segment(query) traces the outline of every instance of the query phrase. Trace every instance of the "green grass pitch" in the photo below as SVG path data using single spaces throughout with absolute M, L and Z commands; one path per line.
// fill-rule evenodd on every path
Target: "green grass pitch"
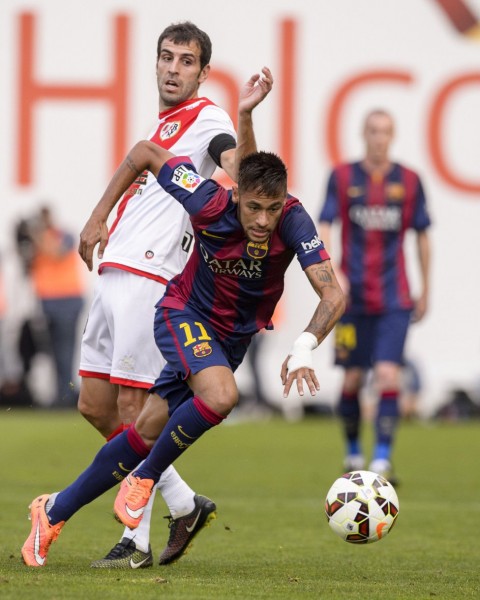
M 395 527 L 385 539 L 372 545 L 352 546 L 340 540 L 328 527 L 323 510 L 324 495 L 341 470 L 342 442 L 336 420 L 312 418 L 293 423 L 280 420 L 222 425 L 207 434 L 177 462 L 177 469 L 198 492 L 208 495 L 218 503 L 218 518 L 199 535 L 189 553 L 176 564 L 161 568 L 155 562 L 167 538 L 166 509 L 160 497 L 156 504 L 151 537 L 155 560 L 154 568 L 135 571 L 110 571 L 89 569 L 90 561 L 104 555 L 119 539 L 123 530 L 111 515 L 115 489 L 74 515 L 50 550 L 48 565 L 41 569 L 28 569 L 21 561 L 20 548 L 29 532 L 28 505 L 34 496 L 63 488 L 87 465 L 100 445 L 101 437 L 75 412 L 3 410 L 0 417 L 1 491 L 0 597 L 4 599 L 81 599 L 162 598 L 197 600 L 245 598 L 280 599 L 459 599 L 480 598 L 480 422 L 443 424 L 405 423 L 399 432 L 395 459 L 401 485 L 397 488 L 401 510 Z

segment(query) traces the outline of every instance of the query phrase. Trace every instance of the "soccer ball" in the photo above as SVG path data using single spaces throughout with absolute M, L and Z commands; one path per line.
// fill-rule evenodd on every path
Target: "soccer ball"
M 325 502 L 325 510 L 329 525 L 333 531 L 345 541 L 356 544 L 372 543 L 381 539 L 391 530 L 396 521 L 399 511 L 399 502 L 395 489 L 382 475 L 369 471 L 352 471 L 345 474 L 334 482 L 327 494 Z

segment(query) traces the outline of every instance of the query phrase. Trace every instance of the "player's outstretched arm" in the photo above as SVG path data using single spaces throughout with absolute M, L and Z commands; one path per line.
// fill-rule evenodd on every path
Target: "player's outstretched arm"
M 221 163 L 222 167 L 233 180 L 237 182 L 238 176 L 238 169 L 241 159 L 257 150 L 253 127 L 252 112 L 256 106 L 261 103 L 270 92 L 273 85 L 273 77 L 269 68 L 263 67 L 261 74 L 254 74 L 246 83 L 241 90 L 239 98 L 238 111 L 237 145 L 236 149 L 229 150 L 224 152 L 221 157 Z
M 312 396 L 321 388 L 314 370 L 312 352 L 327 336 L 345 310 L 345 299 L 332 267 L 330 260 L 308 266 L 305 272 L 312 286 L 319 296 L 320 301 L 308 326 L 295 342 L 290 353 L 282 364 L 281 377 L 284 388 L 284 397 L 287 397 L 294 381 L 296 381 L 297 389 L 300 395 L 304 395 L 304 380 Z
M 156 177 L 161 167 L 173 154 L 149 141 L 141 141 L 135 145 L 121 164 L 113 176 L 100 200 L 92 212 L 81 233 L 78 251 L 90 271 L 93 267 L 93 254 L 95 246 L 99 243 L 98 256 L 101 260 L 108 239 L 108 233 L 107 220 L 110 213 L 120 199 L 130 186 L 143 171 L 150 170 Z

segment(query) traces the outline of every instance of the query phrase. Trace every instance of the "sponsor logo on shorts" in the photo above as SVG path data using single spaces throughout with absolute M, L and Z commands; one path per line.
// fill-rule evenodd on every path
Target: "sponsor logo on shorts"
M 205 357 L 211 354 L 212 352 L 212 348 L 208 342 L 204 342 L 202 343 L 196 344 L 193 348 L 193 352 L 194 356 L 198 358 Z
M 147 250 L 145 253 L 145 258 L 148 259 L 152 259 L 154 256 L 154 252 L 151 250 Z
M 133 372 L 135 369 L 136 362 L 135 358 L 131 355 L 125 355 L 118 361 L 118 365 L 117 368 L 122 371 L 127 372 Z

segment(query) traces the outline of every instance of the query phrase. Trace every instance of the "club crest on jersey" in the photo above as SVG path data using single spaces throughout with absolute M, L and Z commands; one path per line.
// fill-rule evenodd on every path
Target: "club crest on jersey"
M 386 186 L 386 195 L 390 201 L 403 202 L 405 195 L 405 187 L 400 183 L 391 183 Z
M 260 243 L 255 243 L 250 241 L 247 245 L 246 251 L 248 255 L 252 258 L 260 259 L 264 258 L 267 254 L 269 249 L 268 242 Z
M 164 124 L 160 131 L 160 139 L 163 141 L 167 140 L 173 137 L 180 131 L 181 125 L 181 121 L 175 121 L 173 122 L 168 122 Z
M 181 165 L 174 170 L 171 181 L 188 191 L 193 192 L 204 179 L 199 175 L 195 171 L 187 169 L 184 165 Z
M 348 187 L 347 191 L 347 195 L 351 198 L 356 198 L 360 197 L 365 194 L 364 193 L 365 189 L 361 186 L 353 186 L 353 185 Z
M 212 352 L 212 348 L 208 342 L 205 342 L 197 344 L 193 347 L 193 352 L 195 357 L 199 358 L 209 356 Z

